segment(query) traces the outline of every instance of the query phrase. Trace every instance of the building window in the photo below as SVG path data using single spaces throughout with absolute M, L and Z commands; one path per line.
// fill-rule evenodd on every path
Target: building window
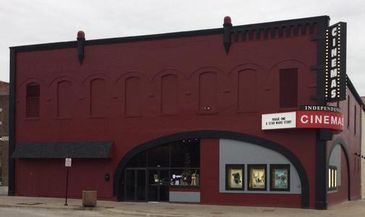
M 267 189 L 266 184 L 266 179 L 267 175 L 266 174 L 266 165 L 264 164 L 261 164 L 257 165 L 248 165 L 248 190 L 253 191 L 264 191 Z
M 357 122 L 356 119 L 357 121 L 357 108 L 355 104 L 354 109 L 354 134 L 356 134 L 356 130 L 357 126 L 356 128 L 357 124 L 356 126 Z
M 90 115 L 93 117 L 101 117 L 105 116 L 106 112 L 107 105 L 106 94 L 106 87 L 104 79 L 100 79 L 98 78 L 91 81 L 90 82 Z
M 71 117 L 72 107 L 73 106 L 72 102 L 71 98 L 72 99 L 74 94 L 72 90 L 72 83 L 68 81 L 61 81 L 57 83 L 57 117 L 67 118 Z
M 176 114 L 178 111 L 178 79 L 176 75 L 168 74 L 170 75 L 166 75 L 161 78 L 161 112 L 164 114 Z
M 280 78 L 280 86 L 279 84 L 280 92 L 280 107 L 282 108 L 286 108 L 297 107 L 298 102 L 298 69 L 296 68 L 290 68 L 286 69 L 281 69 L 279 74 Z
M 290 165 L 288 164 L 279 164 L 277 165 L 270 165 L 270 190 L 273 191 L 290 191 Z
M 242 164 L 230 164 L 226 165 L 226 190 L 244 190 L 244 165 Z
M 356 172 L 359 172 L 360 171 L 360 167 L 359 160 L 360 159 L 356 158 L 355 162 L 357 166 L 356 167 Z
M 348 94 L 347 99 L 347 128 L 349 128 L 350 124 L 350 98 Z
M 38 84 L 34 83 L 31 83 L 27 85 L 26 90 L 26 117 L 39 117 L 40 111 L 40 87 Z
M 216 73 L 212 72 L 205 72 L 200 74 L 199 79 L 199 111 L 205 113 L 209 113 L 216 112 L 217 100 L 217 78 Z
M 171 168 L 170 171 L 171 176 L 170 179 L 170 186 L 177 187 L 198 187 L 199 185 L 199 175 L 200 173 L 199 168 L 186 168 L 182 169 L 176 168 Z
M 125 91 L 124 95 L 125 99 L 125 115 L 128 117 L 136 117 L 141 115 L 141 109 L 144 101 L 143 96 L 141 90 L 142 86 L 140 79 L 137 77 L 130 77 L 125 79 Z
M 174 142 L 147 150 L 138 154 L 129 161 L 127 165 L 127 169 L 145 169 L 157 176 L 152 180 L 155 184 L 161 181 L 165 184 L 169 185 L 172 187 L 198 187 L 200 184 L 200 140 L 196 138 L 189 139 Z M 167 174 L 155 173 L 156 170 L 164 170 Z
M 245 69 L 247 70 L 239 71 L 238 74 L 238 110 L 241 112 L 252 112 L 257 110 L 257 91 L 252 91 L 252 87 L 257 87 L 257 73 L 255 70 L 251 69 Z
M 328 173 L 328 190 L 336 190 L 338 186 L 337 177 L 338 179 L 337 167 L 333 166 L 329 166 Z

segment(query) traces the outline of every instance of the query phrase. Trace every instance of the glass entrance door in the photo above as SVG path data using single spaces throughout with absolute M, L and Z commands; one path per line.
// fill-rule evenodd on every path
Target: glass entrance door
M 169 170 L 167 169 L 154 168 L 150 169 L 140 168 L 142 169 L 130 168 L 125 169 L 125 190 L 124 188 L 125 196 L 125 201 L 169 201 Z
M 169 201 L 169 170 L 167 169 L 154 168 L 148 170 L 148 200 L 151 201 Z
M 146 193 L 147 193 L 146 188 L 146 169 L 126 169 L 125 172 L 125 190 L 124 188 L 125 196 L 125 200 L 128 201 L 146 201 L 147 196 Z
M 169 188 L 170 184 L 175 187 L 179 186 L 180 187 L 199 186 L 200 154 L 200 140 L 196 138 L 189 139 L 189 138 L 144 150 L 137 154 L 128 161 L 124 170 L 123 176 L 120 181 L 121 188 L 118 188 L 118 199 L 120 198 L 125 201 L 169 201 Z

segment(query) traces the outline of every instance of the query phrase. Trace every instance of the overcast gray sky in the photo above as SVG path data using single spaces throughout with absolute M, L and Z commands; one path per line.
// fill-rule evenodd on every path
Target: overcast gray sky
M 365 0 L 247 0 L 105 0 L 101 1 L 91 0 L 0 0 L 0 80 L 9 81 L 9 47 L 14 46 L 76 40 L 77 30 L 85 30 L 86 39 L 94 39 L 151 34 L 222 27 L 223 16 L 231 16 L 233 25 L 240 25 L 281 20 L 324 15 L 330 15 L 332 24 L 340 21 L 347 22 L 347 72 L 360 95 L 365 96 L 365 72 L 361 66 L 365 61 Z

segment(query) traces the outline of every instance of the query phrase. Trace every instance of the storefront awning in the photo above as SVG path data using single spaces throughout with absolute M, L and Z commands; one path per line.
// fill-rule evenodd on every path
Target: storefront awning
M 41 159 L 44 158 L 50 159 L 51 158 L 97 158 L 101 159 L 110 157 L 112 142 L 59 142 L 61 143 L 55 142 L 57 143 L 31 143 L 17 144 L 14 153 L 12 157 L 15 158 Z

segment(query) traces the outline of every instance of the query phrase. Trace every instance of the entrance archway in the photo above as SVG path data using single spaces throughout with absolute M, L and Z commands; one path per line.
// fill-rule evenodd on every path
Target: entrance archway
M 199 139 L 210 138 L 221 139 L 219 138 L 227 139 L 236 140 L 250 143 L 270 149 L 277 152 L 281 154 L 289 160 L 293 165 L 297 171 L 300 179 L 301 185 L 301 196 L 302 194 L 301 204 L 303 208 L 309 208 L 309 184 L 307 174 L 303 166 L 296 156 L 289 150 L 285 147 L 277 143 L 268 140 L 253 136 L 235 132 L 225 131 L 207 130 L 198 131 L 184 132 L 162 137 L 142 144 L 137 146 L 127 153 L 122 159 L 116 169 L 114 176 L 113 191 L 118 200 L 123 200 L 123 192 L 121 188 L 121 182 L 123 178 L 123 173 L 129 161 L 138 154 L 143 152 L 149 149 L 173 142 L 191 138 L 197 138 Z
M 199 175 L 200 169 L 200 141 L 196 138 L 190 138 L 162 145 L 148 149 L 137 154 L 127 163 L 123 171 L 124 176 L 122 177 L 121 182 L 120 195 L 123 201 L 169 201 L 169 187 L 198 187 L 198 183 L 196 180 Z

